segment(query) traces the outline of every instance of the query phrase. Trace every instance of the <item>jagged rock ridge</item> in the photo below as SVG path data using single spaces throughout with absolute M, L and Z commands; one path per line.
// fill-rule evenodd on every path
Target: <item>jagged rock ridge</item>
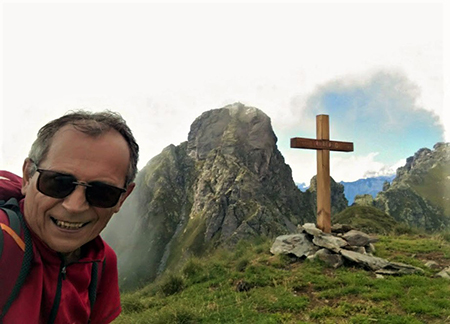
M 405 166 L 398 168 L 396 176 L 391 184 L 385 184 L 383 191 L 379 192 L 374 200 L 367 196 L 355 198 L 355 204 L 364 205 L 372 205 L 393 217 L 396 221 L 407 224 L 412 227 L 422 228 L 431 231 L 446 229 L 450 223 L 450 143 L 437 143 L 432 150 L 427 148 L 423 148 L 407 159 Z
M 277 139 L 272 129 L 270 118 L 258 109 L 238 103 L 205 112 L 192 123 L 187 141 L 177 146 L 171 145 L 164 149 L 162 153 L 150 160 L 144 169 L 138 173 L 135 191 L 125 203 L 120 213 L 113 218 L 104 235 L 119 255 L 119 272 L 122 288 L 130 288 L 153 279 L 165 269 L 174 267 L 193 255 L 198 255 L 218 246 L 232 246 L 240 240 L 263 235 L 273 237 L 295 231 L 298 224 L 315 221 L 315 207 L 311 193 L 302 193 L 293 182 L 291 170 L 276 146 Z M 114 232 L 118 226 L 121 230 L 121 239 Z

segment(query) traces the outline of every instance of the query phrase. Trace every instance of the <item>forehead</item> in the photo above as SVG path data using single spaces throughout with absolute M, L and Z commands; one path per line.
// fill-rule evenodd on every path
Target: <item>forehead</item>
M 56 132 L 53 138 L 46 156 L 42 164 L 55 170 L 69 172 L 75 175 L 89 178 L 101 176 L 108 177 L 108 173 L 113 173 L 121 177 L 125 177 L 128 169 L 130 158 L 129 148 L 126 141 L 119 132 L 113 129 L 108 130 L 98 135 L 91 135 L 81 132 L 71 125 L 66 125 Z

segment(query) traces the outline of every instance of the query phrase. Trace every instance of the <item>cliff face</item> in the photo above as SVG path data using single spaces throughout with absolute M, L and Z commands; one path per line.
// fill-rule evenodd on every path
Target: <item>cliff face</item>
M 193 203 L 189 219 L 201 219 L 205 226 L 204 243 L 210 242 L 234 244 L 241 239 L 259 235 L 273 236 L 283 232 L 294 230 L 297 224 L 311 219 L 313 215 L 311 206 L 303 197 L 293 181 L 290 167 L 284 163 L 284 159 L 276 147 L 277 138 L 273 132 L 269 119 L 261 110 L 237 104 L 222 109 L 205 112 L 192 124 L 188 138 L 187 155 L 195 160 L 197 180 L 193 189 Z
M 330 178 L 330 183 L 331 205 L 331 215 L 335 215 L 339 213 L 348 207 L 348 201 L 344 193 L 344 185 L 340 183 L 335 182 L 333 178 Z M 310 187 L 305 191 L 314 207 L 317 205 L 317 177 L 315 175 L 310 182 Z M 314 209 L 315 215 L 317 215 L 317 209 Z
M 136 287 L 140 282 L 152 280 L 164 269 L 174 267 L 190 256 L 199 255 L 217 246 L 232 246 L 240 240 L 263 235 L 271 237 L 294 232 L 298 224 L 315 221 L 315 208 L 309 196 L 298 189 L 293 181 L 291 170 L 276 146 L 277 139 L 272 129 L 269 117 L 260 110 L 237 103 L 226 107 L 205 112 L 193 122 L 187 141 L 178 146 L 170 145 L 159 155 L 153 158 L 138 174 L 135 191 L 125 203 L 120 213 L 113 218 L 105 233 L 105 238 L 111 242 L 119 257 L 119 269 L 122 288 Z M 115 234 L 118 226 L 124 239 Z
M 390 215 L 396 220 L 407 224 L 414 227 L 423 228 L 427 230 L 438 230 L 446 228 L 450 222 L 450 143 L 439 143 L 434 146 L 433 150 L 426 148 L 421 149 L 412 156 L 408 158 L 405 165 L 397 170 L 397 174 L 391 185 L 385 187 L 383 191 L 378 194 L 374 201 L 375 206 Z

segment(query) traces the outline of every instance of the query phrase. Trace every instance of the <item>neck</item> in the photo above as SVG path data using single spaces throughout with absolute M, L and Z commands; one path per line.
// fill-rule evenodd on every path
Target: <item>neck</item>
M 79 248 L 76 250 L 71 252 L 65 253 L 61 253 L 64 259 L 66 264 L 67 264 L 71 263 L 76 262 L 80 259 L 81 253 L 81 248 Z

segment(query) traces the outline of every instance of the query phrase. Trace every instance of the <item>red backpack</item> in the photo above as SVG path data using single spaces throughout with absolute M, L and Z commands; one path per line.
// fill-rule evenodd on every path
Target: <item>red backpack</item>
M 29 272 L 33 258 L 33 248 L 30 234 L 20 211 L 18 201 L 23 197 L 21 191 L 22 179 L 16 175 L 6 171 L 0 171 L 0 208 L 7 216 L 6 220 L 0 220 L 0 258 L 7 258 L 10 262 L 7 268 L 2 270 L 0 285 L 0 322 L 17 296 Z M 12 240 L 16 243 L 17 247 L 8 250 L 4 250 L 4 246 L 5 240 Z M 9 238 L 4 237 L 9 235 Z
M 21 192 L 22 180 L 19 176 L 6 171 L 0 171 L 0 209 L 7 215 L 6 219 L 0 214 L 0 261 L 2 257 L 9 261 L 7 267 L 0 272 L 0 323 L 10 307 L 19 294 L 20 290 L 23 285 L 30 270 L 33 259 L 33 245 L 30 233 L 20 210 L 18 201 L 23 197 Z M 100 282 L 100 276 L 104 267 L 105 259 L 101 264 L 94 263 L 92 270 L 92 279 L 89 288 L 89 298 L 92 309 L 95 302 L 98 283 Z M 51 318 L 57 317 L 52 310 Z M 5 242 L 9 242 L 8 244 L 9 248 L 5 248 Z M 16 242 L 11 244 L 12 241 Z
M 17 296 L 29 272 L 33 258 L 33 248 L 30 234 L 26 226 L 17 201 L 14 197 L 6 202 L 0 200 L 0 208 L 7 214 L 10 224 L 0 223 L 1 228 L 0 235 L 0 259 L 5 254 L 9 254 L 7 259 L 11 259 L 11 254 L 15 260 L 10 260 L 11 262 L 7 270 L 8 274 L 3 274 L 9 278 L 0 282 L 1 289 L 0 304 L 1 308 L 0 319 L 0 323 Z M 20 251 L 3 251 L 3 244 L 5 240 L 4 235 L 10 235 L 19 247 Z M 18 270 L 20 265 L 20 270 Z
M 0 200 L 8 201 L 11 198 L 15 198 L 19 201 L 23 196 L 21 192 L 22 184 L 22 178 L 10 172 L 6 171 L 0 170 Z

